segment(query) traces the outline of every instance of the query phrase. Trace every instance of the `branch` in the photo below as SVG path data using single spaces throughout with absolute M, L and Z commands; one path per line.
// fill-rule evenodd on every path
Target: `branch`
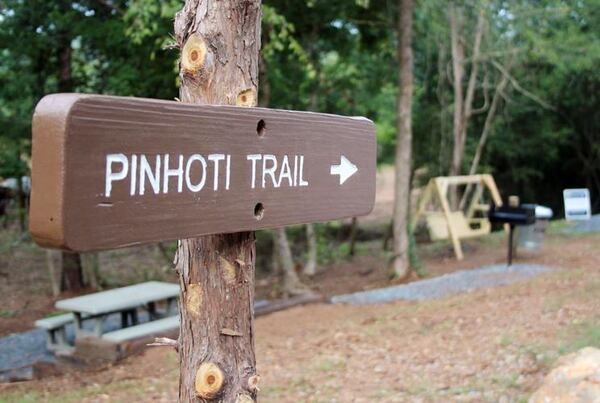
M 179 344 L 178 346 L 178 341 L 168 338 L 164 337 L 156 337 L 153 343 L 146 344 L 148 345 L 146 346 L 153 347 L 170 347 L 174 348 L 176 352 L 178 352 Z
M 484 11 L 481 9 L 478 17 L 474 41 L 472 57 L 473 60 L 469 79 L 468 81 L 466 94 L 464 102 L 463 125 L 464 130 L 466 131 L 467 122 L 472 114 L 472 106 L 475 90 L 477 78 L 478 70 L 479 57 L 482 38 L 484 31 Z
M 492 59 L 491 63 L 509 80 L 513 87 L 523 95 L 537 103 L 541 106 L 546 109 L 555 111 L 557 109 L 534 94 L 525 89 L 517 82 L 515 78 L 511 76 L 505 68 L 499 63 Z
M 499 91 L 499 93 L 502 98 L 506 104 L 514 104 L 517 102 L 509 96 L 505 91 Z
M 485 112 L 489 107 L 489 95 L 488 91 L 489 77 L 487 66 L 485 69 L 484 82 L 482 88 L 483 86 L 484 103 L 482 107 L 478 108 L 475 109 L 471 111 L 471 115 L 474 115 Z

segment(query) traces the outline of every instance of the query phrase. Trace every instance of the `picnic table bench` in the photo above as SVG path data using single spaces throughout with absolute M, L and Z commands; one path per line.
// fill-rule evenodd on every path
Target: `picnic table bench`
M 63 300 L 57 301 L 54 307 L 58 309 L 71 312 L 64 314 L 42 319 L 35 322 L 36 327 L 45 329 L 47 333 L 47 344 L 49 350 L 54 351 L 71 348 L 67 341 L 65 327 L 74 322 L 76 339 L 88 336 L 103 338 L 104 324 L 107 318 L 113 314 L 121 314 L 121 329 L 104 334 L 106 340 L 130 338 L 172 329 L 174 323 L 178 323 L 176 302 L 179 295 L 179 286 L 176 284 L 154 281 L 143 283 Z M 142 324 L 138 324 L 138 309 L 143 309 L 148 312 L 149 322 Z M 84 329 L 83 321 L 93 321 L 92 330 Z M 164 311 L 159 312 L 156 304 L 162 301 L 166 303 Z

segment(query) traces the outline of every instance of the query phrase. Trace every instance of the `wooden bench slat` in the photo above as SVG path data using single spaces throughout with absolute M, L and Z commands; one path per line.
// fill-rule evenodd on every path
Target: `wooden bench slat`
M 74 321 L 74 315 L 71 313 L 63 314 L 41 319 L 35 321 L 34 323 L 36 327 L 41 328 L 48 330 L 51 330 L 59 328 Z
M 173 316 L 165 318 L 122 329 L 103 334 L 101 339 L 117 343 L 167 331 L 178 328 L 179 324 L 179 316 Z

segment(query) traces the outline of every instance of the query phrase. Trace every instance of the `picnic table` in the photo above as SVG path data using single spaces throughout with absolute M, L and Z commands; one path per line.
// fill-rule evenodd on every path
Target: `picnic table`
M 179 295 L 179 285 L 165 282 L 152 281 L 129 286 L 58 301 L 54 304 L 57 309 L 72 312 L 74 317 L 76 337 L 90 335 L 102 337 L 103 325 L 110 314 L 121 313 L 121 324 L 123 328 L 138 324 L 137 310 L 141 308 L 148 311 L 150 321 L 166 316 L 176 315 L 176 301 Z M 92 333 L 82 328 L 82 321 L 94 321 Z M 157 312 L 157 302 L 166 301 L 166 309 L 164 314 Z

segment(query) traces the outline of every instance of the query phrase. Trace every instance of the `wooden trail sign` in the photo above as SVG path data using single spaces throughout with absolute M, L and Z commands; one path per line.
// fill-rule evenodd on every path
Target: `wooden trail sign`
M 147 99 L 73 94 L 56 94 L 44 97 L 36 107 L 33 120 L 32 183 L 30 229 L 35 241 L 44 246 L 79 251 L 101 250 L 148 242 L 188 238 L 209 234 L 228 233 L 363 215 L 370 212 L 374 204 L 376 161 L 376 142 L 374 126 L 370 120 L 317 113 L 223 106 L 196 105 Z

